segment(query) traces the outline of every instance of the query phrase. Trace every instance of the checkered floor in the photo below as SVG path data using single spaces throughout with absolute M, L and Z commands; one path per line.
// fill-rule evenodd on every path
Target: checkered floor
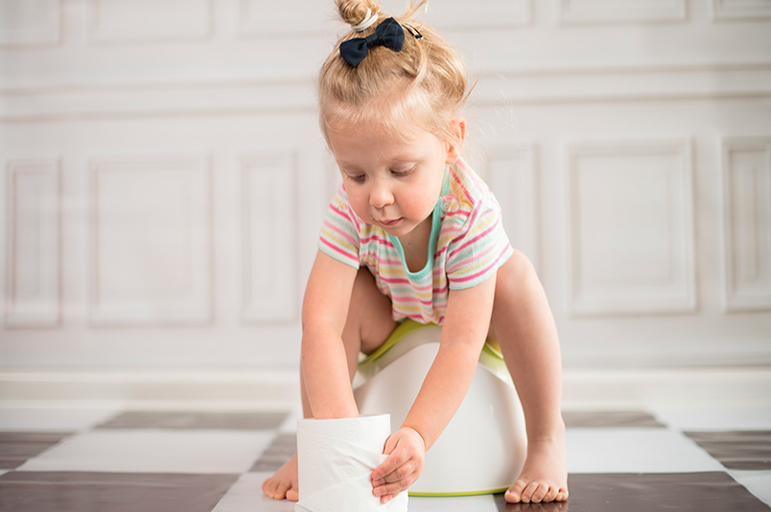
M 293 451 L 296 414 L 284 412 L 265 413 L 153 412 L 110 410 L 56 410 L 0 408 L 0 511 L 197 512 L 292 512 L 294 504 L 264 499 L 259 486 Z M 683 411 L 566 413 L 570 496 L 568 503 L 541 505 L 505 505 L 502 495 L 456 498 L 410 498 L 410 512 L 501 511 L 629 512 L 666 510 L 721 511 L 767 511 L 771 502 L 771 410 L 755 411 Z

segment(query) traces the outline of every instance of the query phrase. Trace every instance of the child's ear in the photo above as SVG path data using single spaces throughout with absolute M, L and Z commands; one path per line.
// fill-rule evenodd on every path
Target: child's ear
M 464 117 L 458 117 L 451 122 L 451 127 L 452 139 L 446 142 L 447 153 L 446 154 L 446 164 L 454 164 L 460 157 L 461 151 L 465 140 L 466 124 Z

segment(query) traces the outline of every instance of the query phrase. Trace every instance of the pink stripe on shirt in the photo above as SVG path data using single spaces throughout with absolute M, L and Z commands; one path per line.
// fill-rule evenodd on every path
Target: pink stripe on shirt
M 507 249 L 498 256 L 493 263 L 492 263 L 483 270 L 476 273 L 472 275 L 459 278 L 450 278 L 451 282 L 465 282 L 476 278 L 488 272 L 497 265 L 497 264 L 507 253 L 510 248 L 510 244 L 507 244 Z
M 335 251 L 345 256 L 347 259 L 355 261 L 357 260 L 355 256 L 348 252 L 347 252 L 333 244 L 329 242 L 326 239 L 322 238 L 319 240 L 325 245 Z

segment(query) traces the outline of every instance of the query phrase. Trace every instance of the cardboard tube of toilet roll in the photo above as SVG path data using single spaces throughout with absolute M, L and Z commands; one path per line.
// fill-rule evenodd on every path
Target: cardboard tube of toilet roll
M 298 420 L 297 437 L 299 500 L 295 507 L 295 512 L 407 512 L 407 493 L 404 492 L 384 505 L 380 504 L 380 499 L 372 494 L 371 472 L 387 458 L 382 453 L 385 442 L 390 434 L 390 416 L 386 415 L 321 420 L 311 419 Z

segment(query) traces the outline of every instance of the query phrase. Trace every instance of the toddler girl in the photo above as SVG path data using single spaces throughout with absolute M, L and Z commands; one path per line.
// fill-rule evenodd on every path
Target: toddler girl
M 398 21 L 383 14 L 377 0 L 335 0 L 341 16 L 352 28 L 322 67 L 319 80 L 320 118 L 322 130 L 344 180 L 329 208 L 304 298 L 301 376 L 304 416 L 320 419 L 358 416 L 351 385 L 360 353 L 369 354 L 377 349 L 404 318 L 443 325 L 439 351 L 403 424 L 388 440 L 383 453 L 389 457 L 372 472 L 373 493 L 383 504 L 405 490 L 421 475 L 425 455 L 454 415 L 470 385 L 484 341 L 491 336 L 498 342 L 523 404 L 529 444 L 523 470 L 506 494 L 507 502 L 565 501 L 568 497 L 563 423 L 560 412 L 561 366 L 556 328 L 542 287 L 527 257 L 512 249 L 502 227 L 499 205 L 486 185 L 460 157 L 466 126 L 460 112 L 468 94 L 464 66 L 452 48 L 431 27 L 410 19 L 426 1 L 411 2 L 408 12 Z M 296 455 L 262 485 L 265 495 L 277 499 L 298 500 Z

